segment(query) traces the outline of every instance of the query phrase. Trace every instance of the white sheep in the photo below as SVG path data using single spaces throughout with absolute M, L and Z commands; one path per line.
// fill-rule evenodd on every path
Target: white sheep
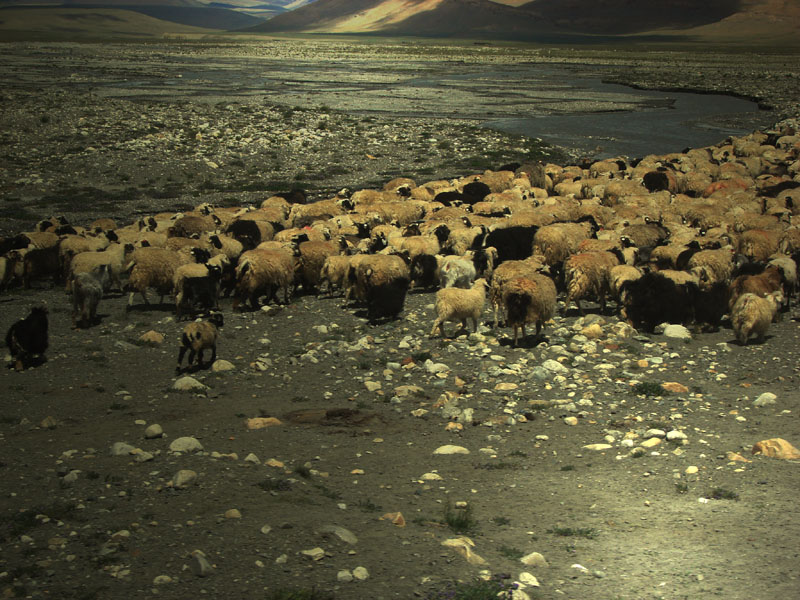
M 74 256 L 69 266 L 69 272 L 66 284 L 66 289 L 69 294 L 72 288 L 72 281 L 77 274 L 92 272 L 104 265 L 108 268 L 109 286 L 118 290 L 122 290 L 121 275 L 126 261 L 134 251 L 134 246 L 130 243 L 123 244 L 113 243 L 101 252 L 82 252 Z
M 583 252 L 571 256 L 565 263 L 564 271 L 567 290 L 564 309 L 568 310 L 571 302 L 575 302 L 581 314 L 585 314 L 580 304 L 580 300 L 589 296 L 596 296 L 600 302 L 601 312 L 605 312 L 606 306 L 605 302 L 606 296 L 610 289 L 610 269 L 625 260 L 613 252 Z
M 283 250 L 262 250 L 257 249 L 244 252 L 241 256 L 236 271 L 236 295 L 233 302 L 234 311 L 240 304 L 249 301 L 251 308 L 255 309 L 259 308 L 259 298 L 267 295 L 267 302 L 273 299 L 280 288 L 284 291 L 284 303 L 289 304 L 291 288 L 294 281 L 295 269 L 295 262 L 293 257 L 287 252 Z
M 487 283 L 485 279 L 481 278 L 476 280 L 470 289 L 450 288 L 441 289 L 436 293 L 435 306 L 436 318 L 430 333 L 432 338 L 438 328 L 441 332 L 441 336 L 445 338 L 444 321 L 461 321 L 462 328 L 466 328 L 467 319 L 472 320 L 473 331 L 477 331 L 477 326 L 485 304 Z
M 751 293 L 742 294 L 736 301 L 731 312 L 731 323 L 737 339 L 741 345 L 746 345 L 750 336 L 755 334 L 759 343 L 763 341 L 770 324 L 774 318 L 783 300 L 782 294 L 779 290 L 764 297 Z
M 465 257 L 453 255 L 446 256 L 437 256 L 438 268 L 438 277 L 441 288 L 445 288 L 456 287 L 465 289 L 471 287 L 477 276 L 475 267 L 473 261 Z
M 131 256 L 130 261 L 126 269 L 130 272 L 128 283 L 130 293 L 126 310 L 131 310 L 133 303 L 133 299 L 136 292 L 140 293 L 145 304 L 149 304 L 146 293 L 148 288 L 155 288 L 161 297 L 159 303 L 163 302 L 164 295 L 172 293 L 173 289 L 173 278 L 178 267 L 191 261 L 190 254 L 176 252 L 163 248 L 144 247 L 136 249 Z
M 72 324 L 73 328 L 83 325 L 88 326 L 96 322 L 97 308 L 109 281 L 109 274 L 108 265 L 102 264 L 95 271 L 79 273 L 73 278 L 72 287 Z
M 216 360 L 217 342 L 219 333 L 218 329 L 223 326 L 223 318 L 221 312 L 213 311 L 204 319 L 199 319 L 185 326 L 181 338 L 181 346 L 179 350 L 176 372 L 180 372 L 183 358 L 187 350 L 190 350 L 187 362 L 189 368 L 197 354 L 197 369 L 202 367 L 204 351 L 210 348 L 212 353 L 208 364 L 211 365 Z

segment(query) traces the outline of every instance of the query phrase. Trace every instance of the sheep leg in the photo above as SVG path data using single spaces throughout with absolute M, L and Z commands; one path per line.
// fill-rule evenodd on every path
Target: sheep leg
M 473 326 L 473 332 L 477 332 L 478 324 L 478 319 L 476 318 L 471 318 L 471 319 Z
M 187 349 L 187 346 L 181 346 L 178 356 L 178 363 L 176 369 L 177 372 L 180 372 L 182 361 Z
M 433 326 L 429 335 L 429 337 L 434 337 L 436 332 L 437 328 L 441 330 L 441 337 L 445 337 L 443 322 L 441 321 L 437 318 L 434 322 Z
M 216 345 L 211 346 L 211 357 L 209 363 L 209 365 L 213 365 L 216 359 Z

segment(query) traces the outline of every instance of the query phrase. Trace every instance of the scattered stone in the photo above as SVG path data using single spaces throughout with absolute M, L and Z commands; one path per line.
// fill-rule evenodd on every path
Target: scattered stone
M 172 388 L 177 391 L 198 392 L 205 391 L 209 388 L 193 377 L 187 376 L 183 376 L 176 380 Z
M 135 447 L 125 442 L 117 442 L 112 445 L 110 452 L 112 456 L 121 456 L 130 455 L 135 449 Z
M 592 451 L 602 451 L 610 449 L 614 447 L 610 444 L 604 443 L 595 443 L 593 444 L 584 445 L 583 448 Z
M 686 394 L 690 391 L 686 386 L 677 382 L 665 382 L 660 385 L 664 390 L 671 393 L 680 394 Z
M 434 450 L 433 454 L 438 455 L 466 454 L 470 454 L 470 451 L 468 449 L 461 446 L 453 445 L 444 445 Z
M 668 324 L 663 330 L 663 335 L 668 338 L 677 339 L 687 341 L 691 340 L 692 338 L 691 332 L 685 326 L 677 324 Z
M 343 527 L 335 525 L 328 525 L 323 527 L 319 530 L 323 533 L 331 533 L 335 535 L 344 542 L 354 545 L 358 543 L 358 539 L 356 535 L 349 530 Z
M 399 527 L 405 527 L 406 522 L 401 512 L 394 512 L 390 513 L 387 513 L 382 516 L 380 520 L 389 520 L 393 524 Z
M 774 393 L 766 392 L 759 395 L 757 399 L 752 404 L 757 407 L 760 407 L 777 404 L 777 397 Z
M 348 583 L 353 581 L 353 574 L 348 570 L 340 570 L 337 574 L 337 581 L 343 583 Z
M 194 550 L 191 554 L 190 566 L 195 575 L 199 577 L 207 577 L 213 573 L 214 569 L 210 562 L 207 559 L 205 554 L 200 550 Z
M 147 439 L 152 439 L 161 438 L 164 433 L 162 427 L 158 424 L 152 424 L 145 429 L 144 436 Z
M 520 558 L 520 561 L 527 566 L 534 567 L 549 567 L 549 565 L 544 557 L 541 553 L 537 552 L 532 552 Z
M 44 429 L 53 429 L 57 426 L 57 422 L 55 418 L 51 416 L 49 416 L 44 419 L 40 422 L 40 427 Z
M 254 418 L 250 418 L 245 421 L 246 428 L 249 430 L 256 430 L 274 426 L 282 425 L 282 422 L 278 419 L 274 417 L 256 417 Z
M 540 583 L 536 577 L 530 573 L 526 572 L 521 572 L 518 578 L 519 582 L 525 586 L 536 587 L 540 587 Z
M 662 438 L 662 439 L 666 437 L 666 432 L 660 429 L 650 429 L 645 432 L 644 436 L 647 440 L 647 438 Z
M 657 437 L 652 437 L 641 442 L 640 447 L 647 448 L 652 448 L 662 443 L 662 439 Z
M 299 553 L 315 561 L 318 561 L 323 559 L 325 555 L 325 551 L 320 547 L 316 547 L 308 550 L 303 550 Z
M 672 430 L 666 433 L 666 440 L 673 442 L 682 442 L 688 440 L 688 436 L 684 432 L 677 430 Z
M 698 473 L 699 470 L 697 466 L 687 466 L 684 472 L 685 474 L 690 475 Z
M 578 418 L 573 416 L 568 417 L 564 418 L 564 423 L 567 425 L 572 426 L 576 426 L 578 423 Z
M 172 486 L 175 488 L 182 489 L 188 487 L 190 484 L 194 483 L 197 478 L 197 474 L 194 470 L 182 469 L 175 474 L 172 479 Z
M 177 438 L 170 443 L 169 450 L 174 453 L 183 452 L 188 452 L 203 451 L 203 446 L 196 438 L 187 436 Z
M 170 576 L 166 575 L 158 575 L 160 576 L 156 576 L 153 580 L 153 584 L 156 585 L 161 585 L 168 584 L 173 582 L 173 580 Z
M 162 345 L 164 341 L 164 335 L 160 333 L 153 330 L 150 330 L 141 335 L 137 340 L 142 344 L 157 347 Z
M 752 448 L 752 454 L 762 454 L 765 456 L 781 459 L 785 459 L 789 460 L 800 459 L 800 451 L 789 442 L 781 438 L 773 438 L 757 442 Z
M 468 562 L 473 565 L 478 566 L 487 564 L 487 561 L 472 551 L 472 549 L 475 545 L 471 539 L 464 536 L 459 536 L 461 537 L 444 540 L 441 545 L 452 548 L 465 557 Z
M 236 369 L 235 365 L 229 361 L 222 359 L 218 359 L 213 363 L 211 368 L 212 372 L 217 373 L 227 372 L 232 371 Z
M 364 567 L 359 566 L 354 569 L 353 570 L 352 574 L 354 578 L 359 581 L 365 581 L 369 576 L 368 570 Z

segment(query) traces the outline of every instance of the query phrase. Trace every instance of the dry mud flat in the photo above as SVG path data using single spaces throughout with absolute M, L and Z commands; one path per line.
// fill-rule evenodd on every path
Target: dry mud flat
M 797 417 L 798 353 L 797 307 L 771 329 L 766 343 L 740 347 L 728 328 L 683 340 L 631 333 L 612 316 L 558 317 L 541 345 L 512 348 L 505 329 L 443 340 L 429 339 L 432 293 L 410 293 L 401 319 L 373 327 L 337 298 L 298 297 L 288 306 L 255 313 L 233 313 L 227 300 L 218 357 L 234 366 L 230 371 L 204 370 L 191 374 L 204 388 L 177 392 L 174 368 L 180 329 L 168 304 L 124 314 L 125 297 L 103 300 L 100 325 L 80 332 L 69 328 L 69 301 L 61 289 L 45 286 L 3 294 L 0 332 L 41 299 L 50 304 L 51 342 L 47 363 L 26 372 L 1 371 L 0 470 L 5 479 L 0 502 L 0 588 L 7 598 L 292 598 L 279 590 L 302 590 L 301 598 L 438 598 L 455 581 L 469 582 L 480 574 L 507 574 L 515 580 L 539 579 L 526 593 L 538 599 L 747 598 L 795 597 L 798 590 L 797 463 L 749 454 L 754 443 L 774 436 L 800 442 Z M 71 217 L 119 216 L 194 204 L 211 195 L 234 204 L 263 197 L 265 191 L 237 192 L 224 156 L 237 134 L 213 119 L 230 114 L 259 133 L 275 130 L 252 123 L 283 115 L 277 107 L 191 103 L 175 109 L 161 102 L 103 99 L 62 86 L 36 94 L 20 85 L 3 92 L 28 110 L 45 98 L 48 112 L 24 114 L 8 104 L 16 127 L 1 130 L 12 144 L 4 156 L 4 200 L 27 209 L 26 223 L 48 214 L 64 186 L 75 181 L 100 191 L 71 208 Z M 124 167 L 134 188 L 161 190 L 188 167 L 176 196 L 105 196 Z M 323 141 L 296 149 L 292 161 L 323 156 Z M 464 535 L 474 542 L 467 552 L 442 543 Z M 228 172 L 230 190 L 205 190 L 197 181 L 222 182 Z M 377 117 L 362 134 L 365 139 L 385 126 L 393 126 Z M 148 345 L 140 337 L 151 330 L 165 336 L 162 344 Z M 247 429 L 248 419 L 277 419 L 261 429 Z M 658 391 L 661 381 L 681 384 L 668 394 Z M 322 117 L 314 111 L 291 111 L 315 122 Z M 470 453 L 436 454 L 450 444 Z M 403 174 L 418 177 L 414 166 L 402 162 Z M 413 120 L 414 128 L 437 123 Z

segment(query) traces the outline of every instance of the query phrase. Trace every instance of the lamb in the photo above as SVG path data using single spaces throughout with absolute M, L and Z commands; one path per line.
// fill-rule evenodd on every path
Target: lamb
M 125 311 L 131 310 L 135 293 L 140 293 L 146 305 L 150 305 L 146 293 L 148 288 L 155 288 L 161 296 L 159 303 L 163 303 L 163 297 L 172 292 L 175 272 L 181 265 L 191 261 L 189 254 L 175 252 L 164 248 L 143 247 L 135 250 L 126 269 L 130 273 L 127 287 L 130 291 L 129 299 Z
M 223 325 L 223 314 L 217 311 L 212 311 L 206 319 L 199 319 L 185 326 L 181 338 L 181 345 L 178 355 L 177 373 L 181 373 L 181 366 L 184 355 L 189 350 L 187 364 L 189 368 L 197 354 L 197 363 L 196 368 L 202 368 L 204 350 L 210 348 L 212 353 L 208 365 L 213 364 L 216 359 L 217 345 L 219 330 Z
M 240 304 L 248 302 L 253 310 L 260 308 L 259 297 L 266 296 L 267 303 L 276 297 L 277 291 L 283 289 L 284 303 L 288 304 L 290 300 L 290 291 L 294 281 L 295 271 L 295 265 L 294 258 L 287 252 L 283 250 L 260 250 L 256 249 L 244 252 L 241 256 L 236 271 L 236 295 L 233 302 L 233 309 L 236 310 Z
M 108 270 L 109 279 L 108 286 L 118 290 L 122 290 L 121 276 L 125 263 L 135 250 L 133 244 L 128 243 L 124 244 L 112 243 L 105 250 L 98 252 L 83 252 L 74 256 L 70 264 L 66 287 L 67 294 L 72 291 L 72 280 L 80 273 L 86 273 L 95 271 L 101 266 L 105 265 Z
M 455 287 L 462 288 L 470 288 L 477 276 L 474 262 L 465 257 L 455 256 L 445 256 L 443 257 L 438 257 L 438 275 L 440 287 L 443 288 Z
M 109 282 L 109 272 L 108 265 L 102 264 L 95 271 L 78 273 L 72 280 L 72 327 L 89 326 L 96 322 L 98 305 Z
M 29 315 L 23 319 L 16 321 L 9 329 L 6 335 L 5 342 L 12 356 L 12 365 L 18 372 L 30 367 L 39 364 L 45 360 L 43 356 L 48 347 L 48 311 L 46 305 L 39 305 L 33 307 Z
M 575 302 L 581 314 L 585 314 L 580 304 L 580 300 L 591 295 L 598 297 L 602 313 L 606 311 L 606 295 L 610 290 L 610 269 L 624 262 L 624 258 L 618 250 L 614 252 L 586 252 L 573 255 L 565 262 L 564 269 L 567 293 L 565 302 L 564 311 L 568 310 L 571 302 Z
M 746 345 L 751 335 L 755 334 L 758 344 L 763 341 L 770 324 L 775 317 L 778 309 L 783 300 L 781 292 L 777 291 L 763 297 L 750 293 L 744 293 L 737 300 L 731 312 L 731 323 L 737 340 L 742 346 Z
M 477 331 L 477 326 L 485 304 L 487 283 L 485 279 L 481 278 L 476 280 L 470 289 L 450 288 L 441 289 L 436 293 L 435 306 L 436 318 L 430 333 L 432 338 L 438 328 L 441 332 L 441 336 L 445 338 L 444 321 L 461 321 L 462 328 L 466 328 L 466 320 L 471 319 L 473 326 L 473 331 Z
M 545 275 L 536 273 L 531 278 L 523 277 L 518 277 L 504 283 L 501 288 L 502 301 L 507 315 L 507 323 L 513 327 L 513 346 L 517 346 L 519 329 L 521 329 L 523 340 L 526 336 L 525 327 L 526 323 L 535 323 L 536 335 L 539 335 L 545 322 L 551 319 L 555 313 L 557 300 L 557 293 L 555 285 L 551 279 Z

